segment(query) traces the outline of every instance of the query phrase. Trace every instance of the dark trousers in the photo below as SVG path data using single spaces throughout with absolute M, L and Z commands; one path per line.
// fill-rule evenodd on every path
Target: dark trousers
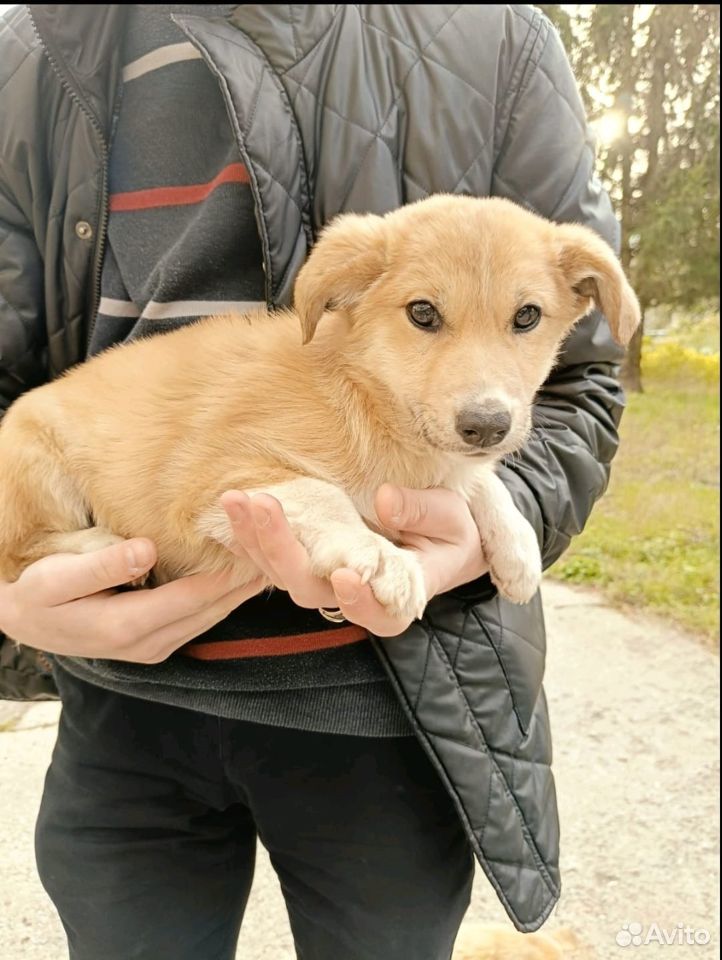
M 58 738 L 46 782 L 35 838 L 39 875 L 66 928 L 72 960 L 232 960 L 252 880 L 257 836 L 268 850 L 283 889 L 298 956 L 304 960 L 447 960 L 469 899 L 473 870 L 472 855 L 449 797 L 414 737 L 366 738 L 311 733 L 223 719 L 108 692 L 58 671 L 63 708 Z

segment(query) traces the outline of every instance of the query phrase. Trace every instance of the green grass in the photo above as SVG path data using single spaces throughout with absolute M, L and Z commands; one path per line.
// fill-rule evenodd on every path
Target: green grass
M 598 504 L 584 532 L 550 571 L 553 578 L 598 587 L 614 602 L 661 615 L 715 643 L 719 638 L 719 355 L 704 354 L 667 342 L 645 346 L 644 394 L 630 396 L 621 427 L 621 448 L 614 462 L 609 490 Z

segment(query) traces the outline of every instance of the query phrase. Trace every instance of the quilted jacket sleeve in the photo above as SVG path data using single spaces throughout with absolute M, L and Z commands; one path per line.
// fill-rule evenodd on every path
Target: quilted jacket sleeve
M 0 179 L 0 417 L 19 395 L 46 380 L 46 353 L 44 345 L 45 327 L 43 320 L 43 269 L 41 257 L 31 230 L 18 208 L 7 196 L 7 182 Z
M 38 41 L 33 32 L 26 11 L 15 7 L 0 17 L 0 418 L 12 402 L 24 392 L 47 379 L 47 332 L 45 322 L 45 291 L 43 258 L 39 249 L 44 233 L 45 211 L 50 186 L 38 172 L 43 170 L 47 145 L 39 133 L 30 140 L 27 131 L 41 130 L 37 108 L 39 78 L 36 67 Z
M 0 420 L 13 401 L 28 389 L 46 380 L 43 311 L 43 273 L 42 260 L 32 233 L 18 207 L 6 197 L 9 183 L 0 170 Z M 18 646 L 0 631 L 0 699 L 15 700 L 36 700 L 55 699 L 57 695 L 51 674 L 38 660 L 38 652 L 32 649 Z
M 545 569 L 558 559 L 574 536 L 582 530 L 593 506 L 607 486 L 611 462 L 618 445 L 617 429 L 623 406 L 623 396 L 615 375 L 622 352 L 612 339 L 607 322 L 597 311 L 578 324 L 566 343 L 558 363 L 536 399 L 533 435 L 519 456 L 501 467 L 501 475 L 516 503 L 537 531 Z M 509 107 L 509 119 L 496 162 L 492 193 L 511 199 L 557 222 L 579 222 L 597 231 L 618 253 L 620 232 L 608 197 L 594 175 L 594 145 L 577 86 L 559 37 L 546 19 L 539 19 L 540 29 L 520 84 Z

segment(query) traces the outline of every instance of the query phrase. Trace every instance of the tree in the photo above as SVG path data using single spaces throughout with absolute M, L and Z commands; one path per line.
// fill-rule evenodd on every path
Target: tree
M 598 171 L 616 205 L 622 228 L 621 260 L 637 291 L 643 311 L 656 304 L 687 306 L 719 295 L 719 6 L 706 4 L 662 5 L 599 4 L 570 6 L 548 5 L 541 7 L 558 28 L 569 53 L 592 124 L 601 120 Z M 641 390 L 640 370 L 642 329 L 629 347 L 621 375 L 627 389 Z

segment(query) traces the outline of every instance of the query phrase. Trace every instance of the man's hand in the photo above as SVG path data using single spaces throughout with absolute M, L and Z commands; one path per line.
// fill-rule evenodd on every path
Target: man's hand
M 264 588 L 262 577 L 241 588 L 233 588 L 231 574 L 194 575 L 148 590 L 118 593 L 113 589 L 145 574 L 156 562 L 155 548 L 150 541 L 138 538 L 85 555 L 52 555 L 29 566 L 15 583 L 0 582 L 0 628 L 19 643 L 59 655 L 105 658 L 143 663 L 156 663 L 227 616 L 234 609 Z M 390 617 L 355 572 L 344 568 L 333 573 L 330 583 L 312 576 L 306 551 L 292 533 L 278 501 L 262 494 L 251 499 L 233 491 L 222 498 L 241 549 L 249 554 L 267 578 L 305 608 L 339 607 L 347 619 L 382 637 L 402 633 L 410 623 Z M 464 501 L 457 494 L 441 489 L 418 491 L 385 486 L 379 489 L 376 499 L 377 517 L 398 542 L 415 553 L 423 567 L 429 598 L 486 573 L 478 532 Z
M 279 502 L 269 495 L 259 494 L 251 498 L 237 490 L 223 494 L 222 500 L 235 534 L 238 550 L 248 554 L 271 582 L 288 593 L 298 606 L 313 608 L 340 608 L 346 619 L 364 627 L 377 636 L 394 636 L 404 631 L 411 621 L 392 618 L 376 600 L 369 586 L 353 570 L 341 569 L 332 574 L 330 583 L 312 575 L 308 553 L 293 534 Z M 429 598 L 475 579 L 487 572 L 478 530 L 465 501 L 457 494 L 444 489 L 413 490 L 384 485 L 376 492 L 375 505 L 379 521 L 396 542 L 415 553 L 423 568 Z
M 29 566 L 14 584 L 0 581 L 0 628 L 18 642 L 47 652 L 70 656 L 106 658 L 143 663 L 156 663 L 165 659 L 175 650 L 226 617 L 235 608 L 262 589 L 264 581 L 258 580 L 241 588 L 234 588 L 230 574 L 207 575 L 197 574 L 151 589 L 117 593 L 113 589 L 145 574 L 157 559 L 152 541 L 137 538 L 92 553 L 80 555 L 61 554 L 47 557 Z

